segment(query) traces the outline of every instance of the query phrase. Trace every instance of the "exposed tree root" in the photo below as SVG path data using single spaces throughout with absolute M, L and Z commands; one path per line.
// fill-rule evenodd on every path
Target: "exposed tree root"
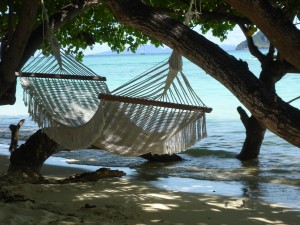
M 62 184 L 67 183 L 87 182 L 92 181 L 97 181 L 101 179 L 115 177 L 121 177 L 126 175 L 127 174 L 122 171 L 116 170 L 112 170 L 108 168 L 101 168 L 93 172 L 85 172 L 81 174 L 76 174 L 64 179 L 57 181 L 57 182 Z

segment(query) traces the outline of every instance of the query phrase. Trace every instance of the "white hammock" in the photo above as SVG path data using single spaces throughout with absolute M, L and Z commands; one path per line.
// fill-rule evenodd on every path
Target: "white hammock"
M 49 137 L 66 148 L 73 149 L 93 147 L 124 155 L 140 155 L 151 152 L 153 154 L 171 154 L 186 150 L 206 135 L 205 113 L 212 110 L 206 107 L 193 90 L 182 71 L 182 58 L 174 51 L 169 60 L 158 65 L 135 78 L 110 93 L 104 80 L 82 64 L 78 63 L 73 57 L 61 54 L 61 66 L 53 56 L 45 57 L 36 57 L 26 63 L 21 74 L 21 83 L 24 89 L 24 103 L 28 105 L 30 116 L 42 127 Z

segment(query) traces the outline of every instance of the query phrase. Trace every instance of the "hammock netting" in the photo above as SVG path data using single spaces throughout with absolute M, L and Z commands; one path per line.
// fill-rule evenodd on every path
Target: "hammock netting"
M 44 131 L 48 136 L 69 150 L 83 148 L 92 147 L 123 155 L 140 155 L 148 153 L 157 154 L 172 154 L 186 150 L 206 135 L 205 113 L 210 111 L 193 90 L 182 70 L 182 57 L 174 51 L 169 59 L 152 68 L 111 92 L 110 92 L 104 80 L 84 79 L 72 79 L 72 75 L 87 77 L 100 77 L 82 64 L 76 61 L 72 56 L 61 53 L 59 60 L 51 55 L 47 57 L 34 57 L 22 68 L 21 79 L 21 83 L 24 89 L 24 102 L 28 106 L 30 115 Z M 35 74 L 48 74 L 47 78 L 39 77 Z M 62 75 L 59 80 L 53 78 Z M 22 74 L 29 74 L 26 78 Z

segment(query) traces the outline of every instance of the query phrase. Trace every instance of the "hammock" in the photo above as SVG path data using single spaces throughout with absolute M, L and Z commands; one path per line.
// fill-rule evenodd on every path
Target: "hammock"
M 163 62 L 131 80 L 110 93 L 103 77 L 99 76 L 82 64 L 76 61 L 72 56 L 61 53 L 61 58 L 58 62 L 54 56 L 42 57 L 34 57 L 25 64 L 20 74 L 22 86 L 24 90 L 24 103 L 28 106 L 31 117 L 42 127 L 47 135 L 66 148 L 73 149 L 92 147 L 105 150 L 123 155 L 140 155 L 148 153 L 157 154 L 171 154 L 183 151 L 190 147 L 206 135 L 205 113 L 210 111 L 196 94 L 182 71 L 182 57 L 174 51 L 169 60 Z

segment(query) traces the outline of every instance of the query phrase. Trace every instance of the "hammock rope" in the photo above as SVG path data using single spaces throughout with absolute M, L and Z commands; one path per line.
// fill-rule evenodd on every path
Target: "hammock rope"
M 47 135 L 58 143 L 69 149 L 85 148 L 90 146 L 123 155 L 140 155 L 151 152 L 153 154 L 170 154 L 180 152 L 190 147 L 206 135 L 205 113 L 212 111 L 201 100 L 192 88 L 182 70 L 182 57 L 174 50 L 169 60 L 164 61 L 110 92 L 105 82 L 105 78 L 100 77 L 91 70 L 77 61 L 72 57 L 61 52 L 62 68 L 57 62 L 54 56 L 42 57 L 35 57 L 26 63 L 20 74 L 22 85 L 24 89 L 24 100 L 32 117 L 44 130 Z M 76 79 L 76 76 L 85 77 L 81 79 Z

